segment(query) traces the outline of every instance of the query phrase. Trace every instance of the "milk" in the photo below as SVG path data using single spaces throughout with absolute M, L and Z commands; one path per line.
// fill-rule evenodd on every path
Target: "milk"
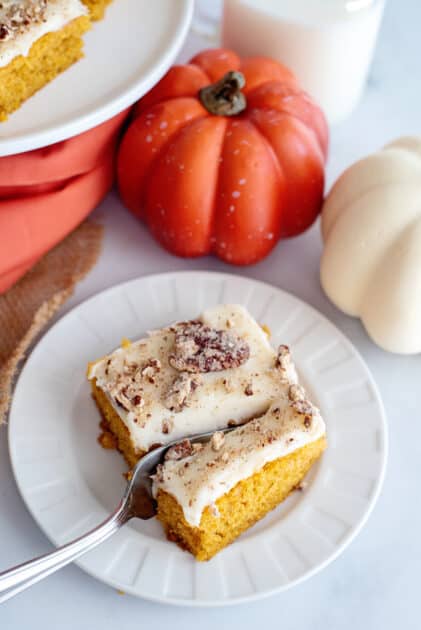
M 225 0 L 222 34 L 223 46 L 236 50 L 241 56 L 262 55 L 272 57 L 282 62 L 294 71 L 303 87 L 322 106 L 330 123 L 336 123 L 346 118 L 357 105 L 363 90 L 372 58 L 383 11 L 385 0 Z

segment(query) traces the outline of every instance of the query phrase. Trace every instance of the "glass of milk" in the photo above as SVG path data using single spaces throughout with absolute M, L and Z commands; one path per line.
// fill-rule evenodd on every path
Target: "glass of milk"
M 323 109 L 330 123 L 340 122 L 352 112 L 362 95 L 373 54 L 384 7 L 385 0 L 225 0 L 222 31 L 222 45 L 232 49 L 242 56 L 263 55 L 279 60 L 290 68 L 297 76 L 301 85 Z

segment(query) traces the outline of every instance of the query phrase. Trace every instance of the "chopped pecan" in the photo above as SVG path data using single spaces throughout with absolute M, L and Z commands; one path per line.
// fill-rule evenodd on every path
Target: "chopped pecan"
M 164 482 L 163 464 L 158 464 L 157 468 L 156 469 L 155 475 L 152 476 L 153 479 L 160 483 Z
M 4 42 L 13 37 L 18 33 L 23 33 L 34 24 L 41 23 L 44 19 L 47 6 L 47 0 L 8 0 L 8 2 L 0 2 L 0 8 L 2 11 L 0 27 L 0 42 Z
M 203 450 L 204 446 L 202 443 L 198 442 L 192 444 L 192 454 L 194 455 Z
M 179 377 L 174 380 L 165 397 L 164 404 L 167 408 L 174 412 L 179 412 L 189 404 L 189 399 L 192 393 L 196 390 L 200 383 L 199 378 L 188 373 L 182 373 Z
M 168 419 L 164 419 L 162 423 L 162 433 L 164 434 L 168 434 L 173 430 L 174 426 L 174 422 L 173 418 L 166 418 Z
M 187 457 L 191 456 L 193 453 L 193 446 L 189 439 L 184 439 L 177 444 L 168 449 L 163 460 L 168 461 L 178 461 Z
M 286 345 L 280 345 L 278 349 L 277 357 L 275 366 L 283 370 L 287 370 L 289 366 L 291 361 L 291 357 L 289 347 Z
M 291 403 L 291 407 L 300 414 L 303 415 L 313 415 L 314 411 L 314 409 L 311 403 L 304 399 L 302 400 L 296 400 Z
M 251 382 L 250 384 L 249 382 L 245 388 L 244 392 L 246 396 L 252 396 L 254 393 Z
M 314 408 L 310 402 L 306 400 L 297 400 L 291 403 L 292 408 L 296 411 L 301 415 L 304 415 L 304 419 L 303 423 L 306 428 L 308 428 L 311 426 L 312 420 L 314 413 Z
M 160 372 L 161 368 L 161 364 L 158 359 L 150 358 L 144 365 L 141 370 L 141 376 L 146 379 L 153 384 L 155 381 L 155 375 Z
M 213 451 L 218 452 L 222 447 L 225 441 L 225 436 L 223 432 L 221 431 L 216 431 L 212 436 L 210 441 L 211 445 Z
M 0 24 L 0 42 L 4 42 L 8 40 L 11 36 L 11 32 L 12 33 L 8 26 L 5 24 Z
M 296 384 L 291 384 L 288 391 L 288 396 L 291 401 L 305 400 L 305 390 L 300 385 Z
M 215 372 L 238 367 L 247 361 L 250 355 L 249 345 L 235 333 L 211 328 L 199 322 L 188 322 L 178 325 L 175 329 L 175 336 L 174 349 L 169 358 L 170 365 L 179 371 L 185 371 L 195 373 Z
M 139 367 L 139 365 L 135 362 L 130 362 L 132 361 L 125 360 L 123 366 L 123 374 L 129 376 L 133 376 L 137 371 Z
M 222 383 L 224 387 L 226 392 L 230 393 L 234 391 L 235 387 L 235 386 L 232 380 L 230 379 L 223 379 Z
M 125 409 L 127 412 L 138 408 L 144 406 L 144 400 L 139 391 L 138 387 L 129 382 L 129 383 L 123 380 L 111 389 L 111 393 L 118 405 Z

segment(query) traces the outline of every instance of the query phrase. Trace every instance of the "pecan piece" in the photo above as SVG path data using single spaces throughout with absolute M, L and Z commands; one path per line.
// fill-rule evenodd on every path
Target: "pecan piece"
M 168 434 L 173 430 L 174 426 L 174 422 L 173 418 L 166 418 L 168 419 L 164 419 L 162 423 L 162 433 L 164 434 Z
M 286 345 L 280 345 L 278 349 L 277 357 L 275 366 L 283 370 L 287 370 L 289 366 L 291 361 L 291 357 L 289 347 Z
M 250 349 L 247 343 L 235 333 L 211 328 L 199 322 L 192 321 L 178 325 L 175 330 L 175 336 L 174 349 L 169 358 L 170 365 L 179 371 L 185 371 L 195 373 L 215 372 L 238 367 L 246 362 L 250 355 Z
M 291 403 L 291 407 L 301 415 L 304 415 L 304 419 L 303 423 L 306 428 L 310 428 L 312 420 L 314 413 L 314 408 L 310 402 L 306 400 L 296 400 Z
M 301 415 L 313 415 L 314 411 L 314 409 L 312 405 L 309 401 L 305 400 L 296 400 L 291 403 L 291 407 Z
M 152 385 L 155 381 L 155 375 L 160 372 L 161 368 L 161 364 L 158 359 L 150 358 L 145 364 L 141 370 L 141 376 L 147 379 Z
M 193 446 L 188 438 L 182 441 L 170 448 L 169 448 L 164 457 L 164 461 L 178 461 L 187 457 L 191 456 L 193 453 Z
M 11 36 L 11 30 L 4 24 L 0 24 L 0 41 L 3 42 L 7 41 Z
M 244 394 L 247 396 L 252 396 L 254 393 L 251 383 L 248 383 L 244 390 Z
M 305 400 L 305 391 L 302 386 L 301 386 L 297 384 L 291 384 L 288 391 L 288 396 L 291 401 Z
M 210 442 L 211 442 L 211 446 L 213 451 L 218 452 L 222 447 L 225 441 L 225 436 L 223 432 L 221 431 L 216 431 L 212 436 Z
M 196 390 L 200 383 L 200 381 L 197 376 L 193 376 L 188 373 L 182 373 L 179 377 L 174 380 L 165 397 L 164 404 L 168 409 L 174 412 L 179 412 L 189 404 L 189 399 L 192 393 Z

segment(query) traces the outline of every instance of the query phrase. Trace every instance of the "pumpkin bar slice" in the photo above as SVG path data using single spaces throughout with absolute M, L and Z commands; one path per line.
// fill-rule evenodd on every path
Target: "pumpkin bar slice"
M 83 34 L 90 29 L 92 20 L 102 17 L 109 0 L 2 0 L 0 4 L 0 121 L 6 120 L 9 114 L 18 109 L 23 102 L 83 56 Z
M 238 305 L 217 305 L 194 320 L 179 322 L 165 328 L 149 333 L 148 337 L 132 343 L 127 342 L 120 348 L 88 366 L 88 378 L 91 382 L 93 395 L 108 428 L 130 466 L 134 466 L 141 456 L 157 445 L 165 444 L 198 433 L 216 430 L 241 423 L 265 412 L 273 401 L 281 396 L 287 396 L 288 387 L 298 379 L 287 346 L 281 346 L 277 352 L 272 348 L 267 335 L 246 309 Z
M 191 444 L 188 439 L 167 450 L 164 463 L 159 465 L 157 472 L 153 479 L 153 490 L 158 506 L 158 518 L 165 528 L 168 538 L 189 551 L 200 561 L 208 560 L 285 499 L 300 482 L 322 453 L 326 445 L 325 425 L 317 408 L 304 398 L 304 391 L 298 385 L 290 385 L 288 399 L 282 398 L 274 402 L 266 413 L 229 433 L 216 432 L 207 444 Z

